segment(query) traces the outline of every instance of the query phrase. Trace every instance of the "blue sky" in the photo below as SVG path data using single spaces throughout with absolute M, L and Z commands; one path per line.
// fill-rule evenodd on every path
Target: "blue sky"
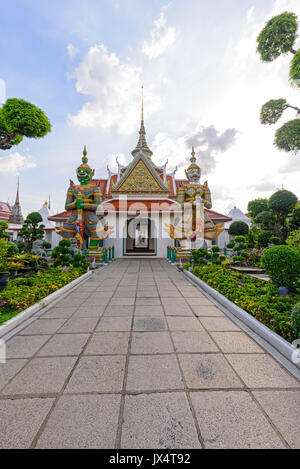
M 296 106 L 299 93 L 289 87 L 288 80 L 289 57 L 283 57 L 268 65 L 261 63 L 255 51 L 257 33 L 271 16 L 287 10 L 300 15 L 299 0 L 220 0 L 213 2 L 202 0 L 150 0 L 52 0 L 13 0 L 1 5 L 0 66 L 0 95 L 5 83 L 6 96 L 23 98 L 42 108 L 50 118 L 54 130 L 42 140 L 25 139 L 19 146 L 0 154 L 0 200 L 14 200 L 17 175 L 21 177 L 21 200 L 24 213 L 39 209 L 50 191 L 55 211 L 63 210 L 69 178 L 75 179 L 75 170 L 80 161 L 83 144 L 87 145 L 90 165 L 96 168 L 96 177 L 106 177 L 106 164 L 115 170 L 115 154 L 124 162 L 129 162 L 136 143 L 140 116 L 140 85 L 145 85 L 145 117 L 148 142 L 154 152 L 153 161 L 162 164 L 167 160 L 171 171 L 178 165 L 177 176 L 181 178 L 190 152 L 189 145 L 194 143 L 203 169 L 203 181 L 207 179 L 212 190 L 213 208 L 227 213 L 234 204 L 246 211 L 247 202 L 255 197 L 268 197 L 282 184 L 299 195 L 300 157 L 278 152 L 272 145 L 275 128 L 262 127 L 259 122 L 260 106 L 270 98 L 285 97 Z M 285 115 L 286 120 L 294 114 Z

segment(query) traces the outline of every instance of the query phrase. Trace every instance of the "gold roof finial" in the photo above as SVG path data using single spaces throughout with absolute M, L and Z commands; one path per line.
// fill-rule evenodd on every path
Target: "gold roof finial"
M 86 145 L 84 145 L 84 147 L 82 161 L 84 164 L 87 164 L 88 160 L 87 156 L 87 152 Z
M 194 162 L 195 164 L 196 160 L 194 146 L 192 146 L 192 150 L 191 154 L 192 158 L 191 156 L 190 160 L 193 164 Z

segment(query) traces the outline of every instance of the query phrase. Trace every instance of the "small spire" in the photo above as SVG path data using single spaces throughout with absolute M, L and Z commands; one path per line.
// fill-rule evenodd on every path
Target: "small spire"
M 20 204 L 19 197 L 19 178 L 18 176 L 17 189 L 16 200 L 15 205 L 19 205 Z
M 192 158 L 191 156 L 190 160 L 193 164 L 194 163 L 196 162 L 195 152 L 194 150 L 194 146 L 192 146 L 192 150 L 191 154 Z
M 150 157 L 154 154 L 153 153 L 149 148 L 145 137 L 146 133 L 144 123 L 144 96 L 143 92 L 144 88 L 142 84 L 142 105 L 141 120 L 141 124 L 139 132 L 139 139 L 136 147 L 132 152 L 133 158 L 140 151 L 142 150 L 146 156 Z
M 49 191 L 49 200 L 48 205 L 49 211 L 51 208 L 51 202 L 50 195 L 51 195 Z
M 87 164 L 88 160 L 87 156 L 87 152 L 86 145 L 84 145 L 84 147 L 82 161 L 84 164 Z

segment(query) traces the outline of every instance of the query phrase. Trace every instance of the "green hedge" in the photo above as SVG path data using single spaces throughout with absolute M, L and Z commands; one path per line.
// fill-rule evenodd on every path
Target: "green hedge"
M 67 272 L 61 272 L 59 268 L 50 267 L 46 272 L 38 272 L 37 274 L 27 278 L 21 279 L 10 280 L 8 286 L 4 291 L 0 292 L 0 324 L 1 324 L 18 314 L 25 309 L 40 301 L 47 296 L 71 282 L 82 275 L 86 271 L 81 269 L 73 269 Z
M 199 266 L 194 269 L 194 274 L 213 288 L 222 294 L 235 304 L 249 313 L 261 322 L 290 342 L 297 338 L 292 328 L 292 321 L 291 312 L 294 305 L 300 301 L 300 295 L 290 295 L 284 298 L 280 298 L 277 287 L 271 283 L 235 272 L 227 269 L 223 266 L 210 265 L 206 267 Z

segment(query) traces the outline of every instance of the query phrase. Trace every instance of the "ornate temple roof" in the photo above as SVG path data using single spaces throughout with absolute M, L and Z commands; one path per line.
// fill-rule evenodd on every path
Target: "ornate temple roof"
M 18 177 L 17 189 L 16 200 L 14 205 L 12 208 L 11 214 L 9 219 L 8 222 L 12 224 L 19 225 L 23 225 L 24 221 L 24 220 L 21 209 L 19 198 L 19 179 Z
M 0 221 L 4 221 L 8 222 L 9 219 L 11 215 L 11 210 L 12 210 L 9 204 L 10 203 L 0 201 Z

